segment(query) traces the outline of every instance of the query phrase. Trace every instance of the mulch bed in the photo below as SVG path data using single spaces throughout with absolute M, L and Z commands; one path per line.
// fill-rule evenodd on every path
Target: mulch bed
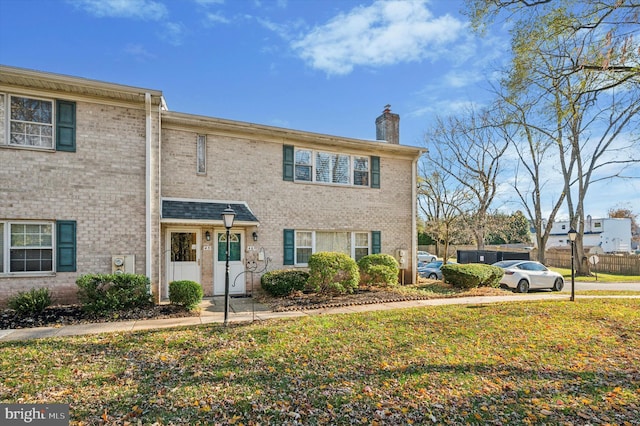
M 99 315 L 86 312 L 78 305 L 56 306 L 48 307 L 41 313 L 34 315 L 20 315 L 15 311 L 8 309 L 0 311 L 0 329 L 14 329 L 51 326 L 58 326 L 78 324 L 136 320 L 185 317 L 193 316 L 197 316 L 198 312 L 189 311 L 179 306 L 165 304 L 133 309 L 124 311 L 113 312 L 108 315 Z
M 275 312 L 279 312 L 314 309 L 321 309 L 369 304 L 399 302 L 414 300 L 427 300 L 439 298 L 449 298 L 473 296 L 508 295 L 513 293 L 498 289 L 485 287 L 456 292 L 449 294 L 437 294 L 429 293 L 421 294 L 400 292 L 393 289 L 377 288 L 371 288 L 357 289 L 355 293 L 342 295 L 324 295 L 313 293 L 296 292 L 286 297 L 274 297 L 270 296 L 260 289 L 254 296 L 257 301 L 266 305 Z M 442 288 L 448 285 L 441 284 Z

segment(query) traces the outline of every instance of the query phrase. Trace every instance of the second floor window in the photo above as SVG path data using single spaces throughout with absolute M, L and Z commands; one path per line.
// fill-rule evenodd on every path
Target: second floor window
M 53 101 L 15 96 L 11 96 L 10 105 L 10 135 L 9 144 L 14 145 L 45 148 L 53 148 Z
M 76 103 L 72 101 L 46 99 L 0 93 L 0 146 L 7 147 L 23 148 L 72 152 L 76 152 Z
M 315 182 L 346 185 L 369 186 L 370 164 L 369 157 L 359 157 L 342 154 L 308 150 L 309 149 L 296 149 L 295 154 L 295 181 Z

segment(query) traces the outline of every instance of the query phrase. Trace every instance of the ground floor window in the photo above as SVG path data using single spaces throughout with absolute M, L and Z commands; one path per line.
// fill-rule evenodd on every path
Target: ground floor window
M 321 252 L 336 252 L 345 253 L 357 261 L 361 258 L 371 253 L 371 240 L 369 232 L 327 231 L 313 231 L 304 230 L 300 231 L 295 231 L 295 264 L 302 266 L 306 265 L 312 253 Z
M 61 272 L 76 272 L 76 221 L 31 221 L 13 220 L 11 221 L 0 221 L 0 275 L 15 274 L 29 274 Z
M 54 272 L 53 258 L 54 248 L 54 240 L 53 223 L 49 222 L 38 223 L 28 222 L 5 222 L 0 224 L 0 272 L 7 273 L 32 272 Z

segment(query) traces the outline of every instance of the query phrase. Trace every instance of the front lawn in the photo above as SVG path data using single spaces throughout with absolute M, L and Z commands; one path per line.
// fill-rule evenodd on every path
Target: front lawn
M 623 275 L 606 273 L 602 273 L 592 270 L 592 276 L 575 276 L 575 280 L 578 282 L 600 282 L 604 283 L 609 282 L 640 282 L 640 276 L 636 275 Z M 570 281 L 571 277 L 571 268 L 560 268 L 552 267 L 548 268 L 559 273 L 562 274 L 565 279 L 565 282 Z
M 395 425 L 400 424 L 640 424 L 640 312 L 638 299 L 592 299 L 575 301 L 516 302 L 487 305 L 430 307 L 346 315 L 317 316 L 225 327 L 215 325 L 156 331 L 0 343 L 0 400 L 5 403 L 70 403 L 72 424 L 242 424 L 246 425 L 327 424 Z

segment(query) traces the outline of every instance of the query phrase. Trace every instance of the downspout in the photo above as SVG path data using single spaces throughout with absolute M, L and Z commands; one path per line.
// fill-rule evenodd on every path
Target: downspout
M 145 252 L 145 275 L 152 281 L 152 217 L 151 215 L 152 211 L 151 207 L 152 195 L 152 168 L 151 155 L 152 151 L 151 146 L 151 93 L 145 93 L 145 107 L 146 117 L 145 142 L 146 146 L 145 157 L 145 219 L 146 225 Z
M 156 174 L 157 183 L 158 221 L 161 216 L 161 196 L 162 192 L 161 188 L 162 182 L 161 176 L 162 158 L 162 111 L 168 110 L 164 97 L 161 95 L 157 119 L 158 127 L 157 154 L 156 158 L 157 166 L 157 176 Z M 163 283 L 165 278 L 162 273 L 162 266 L 165 261 L 163 254 L 164 252 L 164 243 L 160 223 L 158 222 L 157 227 L 157 233 L 156 237 L 158 242 L 157 247 L 157 263 L 156 267 L 158 283 L 158 288 L 157 292 L 158 296 L 158 302 L 162 301 L 162 293 Z M 169 298 L 167 293 L 164 297 Z
M 412 283 L 417 283 L 417 212 L 417 205 L 418 201 L 417 196 L 417 167 L 419 156 L 412 161 L 412 226 L 412 239 L 410 255 L 412 256 L 411 265 L 411 271 Z

